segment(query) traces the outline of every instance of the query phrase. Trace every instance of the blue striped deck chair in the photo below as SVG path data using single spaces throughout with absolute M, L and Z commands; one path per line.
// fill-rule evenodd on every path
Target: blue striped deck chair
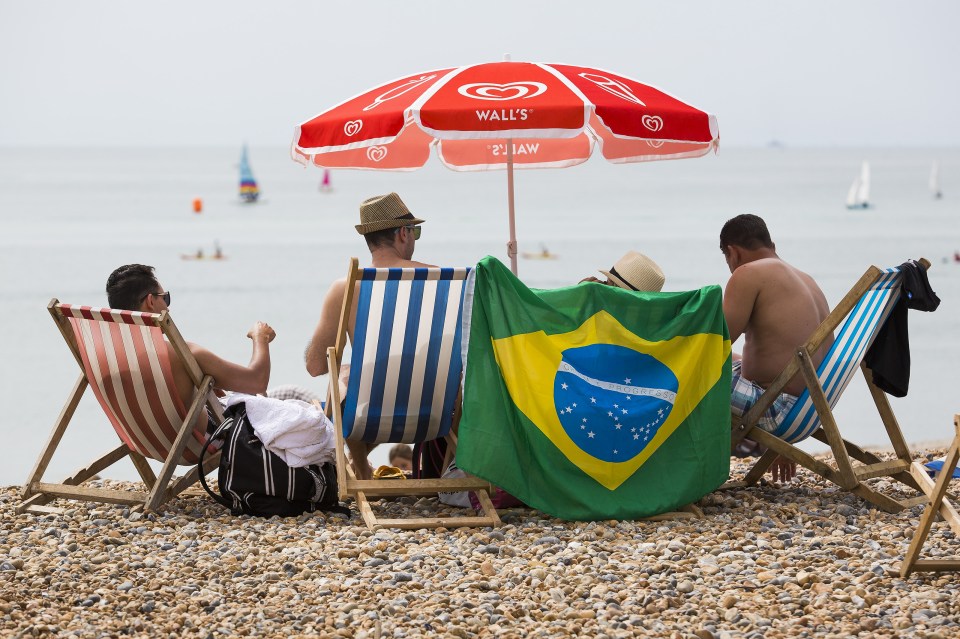
M 865 483 L 869 478 L 888 477 L 919 491 L 919 486 L 910 473 L 911 455 L 886 394 L 874 384 L 870 370 L 863 365 L 864 356 L 901 296 L 901 276 L 898 268 L 880 269 L 872 265 L 837 305 L 804 345 L 800 346 L 786 367 L 751 408 L 741 417 L 733 416 L 733 445 L 746 436 L 768 448 L 744 479 L 746 485 L 755 484 L 780 455 L 800 465 L 889 512 L 896 512 L 921 502 L 922 498 L 900 499 L 883 493 Z M 843 438 L 832 411 L 859 368 L 862 372 L 896 456 L 895 460 L 886 461 Z M 799 371 L 806 386 L 792 409 L 775 432 L 767 432 L 757 426 L 757 422 L 787 384 Z M 829 445 L 836 468 L 799 449 L 795 444 L 811 436 Z M 835 341 L 816 370 L 811 357 L 835 334 Z M 918 261 L 926 269 L 931 265 L 926 259 Z
M 449 526 L 499 526 L 500 520 L 489 498 L 490 483 L 472 477 L 449 479 L 360 480 L 349 471 L 343 448 L 345 440 L 379 443 L 418 443 L 446 437 L 449 451 L 455 450 L 455 432 L 459 416 L 461 377 L 461 320 L 465 282 L 470 268 L 359 268 L 357 258 L 351 258 L 336 344 L 327 351 L 330 376 L 330 402 L 338 439 L 337 462 L 340 499 L 354 498 L 368 528 L 415 528 Z M 456 516 L 409 519 L 378 519 L 370 504 L 370 498 L 404 495 L 423 495 L 474 490 L 484 511 L 481 517 Z M 338 382 L 351 314 L 355 314 L 346 395 L 342 398 Z

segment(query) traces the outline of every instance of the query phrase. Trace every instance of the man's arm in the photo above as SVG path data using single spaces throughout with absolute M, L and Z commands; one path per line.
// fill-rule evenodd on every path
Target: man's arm
M 723 299 L 723 311 L 729 329 L 731 343 L 735 343 L 746 330 L 755 304 L 759 289 L 749 269 L 742 266 L 732 273 L 725 288 Z
M 306 348 L 304 356 L 307 372 L 314 377 L 328 373 L 328 367 L 326 352 L 329 347 L 335 345 L 346 286 L 346 280 L 338 280 L 332 284 L 324 299 L 319 320 L 314 332 Z
M 269 344 L 275 337 L 275 332 L 267 323 L 257 322 L 247 335 L 253 342 L 253 349 L 251 359 L 248 365 L 244 366 L 230 362 L 221 358 L 202 346 L 190 342 L 188 345 L 203 372 L 213 377 L 217 388 L 224 390 L 252 394 L 261 394 L 266 392 L 269 381 L 271 365 L 270 361 Z

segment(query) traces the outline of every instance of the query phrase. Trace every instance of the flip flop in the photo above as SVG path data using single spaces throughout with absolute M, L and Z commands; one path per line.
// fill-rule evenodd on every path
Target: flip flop
M 931 477 L 934 477 L 938 472 L 942 470 L 944 463 L 944 459 L 937 459 L 925 464 Z M 960 478 L 960 467 L 953 469 L 952 478 Z
M 374 471 L 373 475 L 374 479 L 405 479 L 407 478 L 404 472 L 399 468 L 386 465 L 381 465 Z

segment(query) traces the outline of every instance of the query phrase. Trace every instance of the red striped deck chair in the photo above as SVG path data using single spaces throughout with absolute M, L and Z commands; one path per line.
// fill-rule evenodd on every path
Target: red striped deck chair
M 742 418 L 733 414 L 733 444 L 748 436 L 768 449 L 745 477 L 743 484 L 754 485 L 780 455 L 810 470 L 823 478 L 889 512 L 897 512 L 922 502 L 922 497 L 902 498 L 883 492 L 867 483 L 872 478 L 887 477 L 919 493 L 920 487 L 909 472 L 912 456 L 886 394 L 874 384 L 870 370 L 863 365 L 863 358 L 901 296 L 901 276 L 899 267 L 883 269 L 871 266 L 816 330 L 806 343 L 800 346 L 786 367 Z M 844 438 L 832 411 L 859 369 L 861 370 L 897 459 L 886 461 Z M 767 432 L 756 425 L 764 413 L 798 371 L 806 387 L 775 432 Z M 834 466 L 818 460 L 795 445 L 809 436 L 830 445 Z M 814 368 L 811 357 L 836 330 L 835 340 L 819 366 Z M 928 269 L 929 261 L 922 259 L 917 262 Z
M 23 489 L 19 512 L 56 512 L 47 504 L 58 498 L 141 505 L 154 510 L 198 480 L 197 463 L 207 436 L 202 428 L 190 428 L 206 405 L 219 420 L 223 419 L 222 408 L 213 391 L 213 378 L 204 375 L 168 313 L 156 314 L 61 304 L 54 298 L 47 307 L 81 369 L 81 373 Z M 120 445 L 77 471 L 60 483 L 44 483 L 42 477 L 88 385 L 121 440 Z M 146 487 L 146 491 L 131 491 L 84 486 L 85 482 L 124 457 L 131 459 Z M 166 342 L 171 344 L 196 388 L 191 405 L 185 408 L 175 386 Z M 178 465 L 193 465 L 191 471 L 175 481 L 172 476 Z M 148 463 L 147 458 L 163 462 L 161 474 L 157 477 Z M 204 465 L 207 472 L 216 467 L 219 457 L 217 453 Z
M 373 530 L 380 527 L 409 529 L 445 526 L 500 526 L 500 519 L 488 495 L 492 487 L 487 481 L 472 477 L 440 479 L 357 480 L 349 469 L 343 450 L 344 438 L 371 443 L 403 442 L 414 443 L 446 437 L 449 461 L 456 446 L 455 433 L 460 411 L 461 341 L 461 319 L 468 268 L 358 268 L 357 258 L 351 259 L 336 345 L 328 349 L 331 406 L 337 437 L 337 463 L 340 498 L 354 497 L 365 523 Z M 475 491 L 484 515 L 402 519 L 377 519 L 368 498 L 408 495 L 426 495 L 461 491 Z M 346 397 L 342 398 L 337 381 L 346 341 L 347 328 L 355 294 L 357 305 Z

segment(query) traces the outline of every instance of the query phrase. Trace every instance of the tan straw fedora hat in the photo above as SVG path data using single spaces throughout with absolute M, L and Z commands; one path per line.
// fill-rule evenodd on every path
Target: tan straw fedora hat
M 357 232 L 362 235 L 382 230 L 422 224 L 424 220 L 415 217 L 407 208 L 396 192 L 390 194 L 371 197 L 360 204 L 360 224 L 355 226 Z
M 662 270 L 652 259 L 636 251 L 630 251 L 617 261 L 609 271 L 599 270 L 611 281 L 623 289 L 637 291 L 657 292 L 661 291 L 665 280 Z

